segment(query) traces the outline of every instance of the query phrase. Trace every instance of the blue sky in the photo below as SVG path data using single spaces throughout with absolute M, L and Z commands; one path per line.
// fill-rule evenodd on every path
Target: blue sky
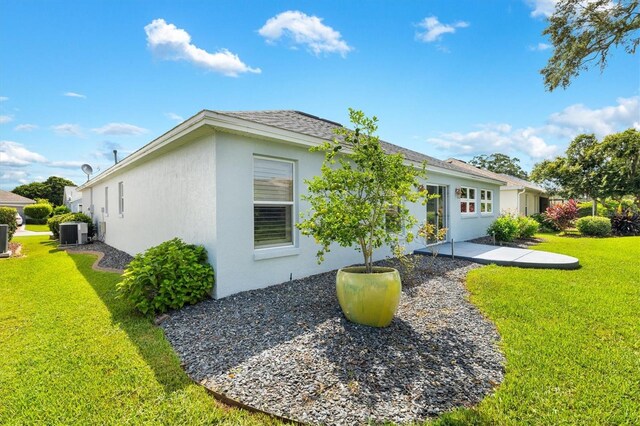
M 640 125 L 639 95 L 640 59 L 615 49 L 603 74 L 596 69 L 581 74 L 568 89 L 546 92 L 539 72 L 552 52 L 541 33 L 555 0 L 449 1 L 277 1 L 54 1 L 4 0 L 0 6 L 0 188 L 9 190 L 22 183 L 43 180 L 52 175 L 67 177 L 79 184 L 86 179 L 79 166 L 88 162 L 97 172 L 112 165 L 112 149 L 118 149 L 122 158 L 202 109 L 225 110 L 296 109 L 348 125 L 348 107 L 379 117 L 379 135 L 386 140 L 440 158 L 454 157 L 467 160 L 475 155 L 499 152 L 520 158 L 526 171 L 543 158 L 561 154 L 575 134 L 593 131 L 599 136 Z

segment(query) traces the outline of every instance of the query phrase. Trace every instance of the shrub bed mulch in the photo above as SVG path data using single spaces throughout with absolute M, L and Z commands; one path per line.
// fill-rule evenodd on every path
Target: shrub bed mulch
M 504 359 L 497 346 L 499 338 L 496 330 L 468 300 L 464 282 L 467 272 L 479 266 L 469 262 L 444 258 L 428 259 L 418 255 L 419 266 L 406 281 L 416 284 L 404 287 L 398 313 L 388 328 L 380 329 L 363 326 L 346 321 L 341 313 L 335 293 L 335 271 L 296 280 L 268 288 L 239 294 L 219 300 L 209 300 L 172 313 L 162 324 L 167 337 L 179 355 L 188 374 L 213 392 L 265 412 L 311 424 L 359 424 L 390 421 L 401 423 L 421 421 L 457 407 L 475 405 L 502 381 Z

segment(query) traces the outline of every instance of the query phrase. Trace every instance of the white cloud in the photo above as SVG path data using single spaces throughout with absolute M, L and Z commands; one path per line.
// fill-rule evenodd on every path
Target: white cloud
M 10 122 L 13 121 L 14 117 L 10 115 L 0 115 L 0 124 L 5 124 Z
M 143 134 L 149 130 L 131 124 L 125 123 L 109 123 L 99 128 L 95 128 L 91 131 L 104 135 L 120 135 L 135 136 Z
M 529 50 L 534 51 L 542 51 L 550 49 L 554 46 L 551 45 L 546 43 L 538 43 L 537 45 L 533 45 L 529 46 Z
M 309 16 L 299 11 L 285 11 L 267 20 L 263 27 L 258 30 L 259 34 L 265 38 L 268 42 L 274 42 L 284 37 L 288 37 L 296 45 L 306 45 L 308 49 L 316 55 L 323 53 L 337 53 L 344 57 L 353 49 L 342 38 L 341 33 L 322 23 L 322 18 L 315 16 Z
M 85 163 L 81 161 L 52 161 L 45 164 L 47 165 L 47 166 L 55 168 L 72 169 L 80 169 L 80 167 Z
M 24 184 L 28 182 L 29 173 L 23 170 L 4 170 L 0 175 L 0 182 Z
M 526 0 L 526 3 L 531 6 L 534 10 L 530 13 L 532 17 L 542 17 L 546 18 L 552 15 L 559 0 Z
M 80 98 L 85 99 L 86 97 L 86 95 L 81 94 L 74 92 L 67 92 L 62 95 L 68 97 Z
M 444 24 L 439 21 L 437 17 L 431 16 L 424 19 L 424 20 L 416 25 L 426 30 L 424 31 L 416 31 L 416 37 L 417 39 L 424 42 L 431 42 L 438 41 L 444 34 L 451 33 L 455 33 L 457 28 L 465 28 L 469 26 L 469 23 L 461 21 L 451 24 Z
M 83 133 L 81 127 L 76 124 L 65 123 L 58 125 L 52 126 L 52 129 L 58 134 L 66 136 L 71 136 L 82 137 Z
M 262 72 L 259 68 L 251 68 L 241 61 L 239 57 L 226 49 L 222 49 L 214 54 L 198 47 L 191 43 L 191 37 L 185 30 L 178 28 L 172 24 L 167 24 L 164 19 L 156 19 L 144 27 L 147 37 L 147 43 L 152 52 L 160 58 L 166 60 L 184 60 L 199 66 L 224 75 L 234 77 L 241 73 L 249 72 L 256 73 Z
M 181 116 L 177 114 L 172 112 L 167 112 L 169 113 L 165 113 L 165 116 L 170 119 L 173 120 L 180 122 L 184 121 L 184 118 Z
M 14 127 L 15 132 L 16 131 L 31 131 L 35 130 L 39 128 L 39 126 L 34 124 L 21 124 Z
M 35 163 L 44 163 L 47 161 L 45 157 L 37 153 L 30 151 L 21 144 L 13 141 L 2 140 L 0 143 L 0 165 L 7 166 L 16 166 L 20 167 Z
M 604 107 L 597 109 L 591 109 L 581 104 L 572 105 L 566 108 L 562 112 L 552 114 L 548 121 L 553 126 L 572 130 L 572 133 L 576 135 L 582 133 L 595 133 L 600 138 L 620 130 L 632 127 L 640 129 L 640 96 L 616 99 L 617 105 Z
M 0 102 L 8 101 L 9 99 L 8 97 L 4 96 L 0 96 Z
M 538 127 L 528 127 L 515 129 L 507 124 L 487 124 L 478 126 L 479 130 L 463 133 L 457 132 L 445 133 L 426 140 L 441 149 L 450 151 L 453 155 L 458 154 L 474 155 L 495 152 L 501 152 L 511 154 L 518 152 L 524 153 L 535 159 L 549 158 L 560 153 L 560 143 L 564 146 L 577 135 L 583 133 L 595 133 L 598 138 L 633 127 L 640 130 L 640 97 L 636 96 L 629 98 L 617 98 L 617 105 L 595 109 L 591 109 L 581 104 L 572 105 L 559 112 L 550 115 L 546 124 Z M 555 144 L 548 141 L 553 140 Z

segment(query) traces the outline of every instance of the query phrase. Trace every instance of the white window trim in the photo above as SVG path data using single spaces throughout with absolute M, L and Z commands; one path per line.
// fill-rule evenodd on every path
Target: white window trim
M 480 189 L 479 199 L 478 204 L 480 207 L 478 210 L 482 216 L 490 216 L 494 214 L 493 203 L 494 205 L 494 191 L 492 190 L 484 189 Z M 491 211 L 483 212 L 482 213 L 481 204 L 485 203 L 486 206 L 490 206 L 491 207 Z M 491 200 L 488 199 L 486 195 L 486 194 L 491 193 Z M 485 198 L 483 201 L 482 196 L 483 191 L 485 194 Z
M 467 198 L 460 197 L 458 207 L 462 216 L 465 217 L 476 216 L 479 211 L 479 206 L 477 201 L 477 197 L 479 196 L 477 188 L 463 186 L 459 189 L 467 189 Z M 475 204 L 475 212 L 469 212 L 469 203 L 472 202 Z M 461 205 L 462 202 L 467 202 L 467 212 L 462 212 Z M 474 193 L 474 198 L 469 198 L 469 193 L 472 189 Z
M 118 212 L 120 217 L 124 217 L 124 202 L 125 198 L 124 193 L 124 186 L 123 181 L 119 181 L 121 182 L 118 182 Z
M 109 187 L 107 186 L 105 186 L 104 195 L 104 216 L 107 217 L 109 216 L 109 206 L 108 193 Z
M 255 205 L 292 205 L 291 217 L 292 237 L 292 242 L 289 244 L 260 247 L 255 247 L 255 233 L 253 237 L 254 251 L 254 260 L 258 260 L 295 255 L 299 254 L 297 231 L 296 225 L 298 213 L 297 196 L 297 162 L 293 160 L 275 157 L 260 155 L 253 155 L 252 160 L 252 213 Z M 255 201 L 255 188 L 254 184 L 255 178 L 255 159 L 261 159 L 271 161 L 277 161 L 291 164 L 293 169 L 292 178 L 292 201 Z M 253 221 L 254 214 L 252 214 L 252 229 L 256 229 Z

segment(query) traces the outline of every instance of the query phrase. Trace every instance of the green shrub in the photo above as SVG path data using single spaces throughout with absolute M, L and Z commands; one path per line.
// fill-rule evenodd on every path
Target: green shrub
M 513 216 L 509 214 L 505 214 L 500 216 L 491 224 L 487 230 L 488 235 L 495 235 L 495 239 L 498 241 L 509 242 L 518 236 L 518 220 Z
M 605 217 L 590 216 L 581 218 L 576 221 L 576 226 L 579 232 L 584 235 L 588 236 L 603 237 L 610 235 L 612 228 L 610 219 Z
M 5 207 L 0 207 L 0 224 L 8 224 L 8 239 L 11 240 L 17 228 L 16 215 L 17 211 L 15 208 Z
M 53 215 L 59 215 L 64 214 L 71 213 L 71 210 L 67 207 L 63 205 L 59 206 L 58 206 L 53 209 Z
M 518 228 L 517 238 L 532 238 L 538 231 L 540 227 L 539 223 L 535 220 L 529 217 L 521 216 L 517 218 L 517 222 Z
M 41 203 L 43 204 L 36 204 L 28 205 L 24 207 L 24 211 L 25 215 L 31 218 L 36 220 L 45 219 L 50 215 L 53 209 L 50 204 Z
M 88 236 L 91 237 L 94 235 L 94 226 L 92 221 L 90 217 L 82 213 L 66 213 L 68 214 L 56 215 L 47 220 L 47 224 L 50 230 L 53 234 L 54 238 L 59 238 L 59 224 L 66 222 L 84 222 L 88 224 Z
M 188 303 L 193 304 L 203 300 L 213 288 L 214 282 L 214 270 L 207 262 L 207 253 L 203 246 L 189 245 L 176 238 L 149 249 L 143 253 L 136 255 L 129 265 L 123 276 L 124 280 L 117 285 L 118 296 L 130 300 L 140 312 L 146 315 L 152 315 L 172 309 L 179 309 Z

